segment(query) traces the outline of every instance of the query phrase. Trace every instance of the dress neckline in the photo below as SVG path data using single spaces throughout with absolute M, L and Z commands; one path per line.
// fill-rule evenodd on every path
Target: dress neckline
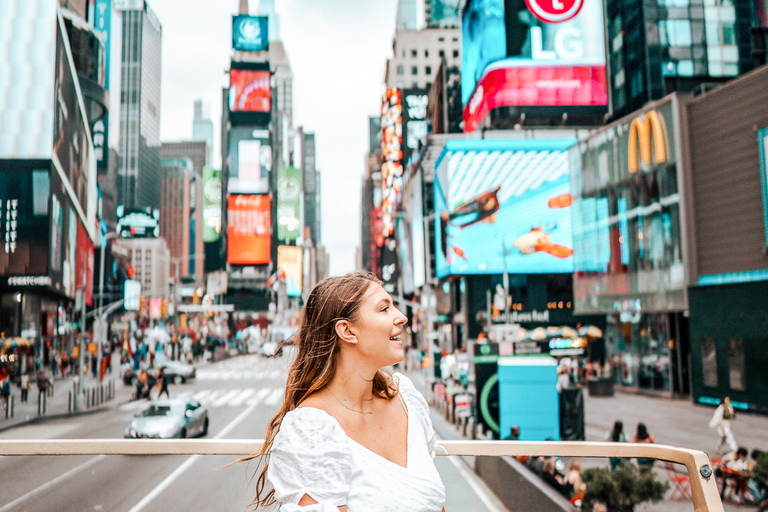
M 406 465 L 404 466 L 390 460 L 353 439 L 346 432 L 336 418 L 324 410 L 316 407 L 308 406 L 302 406 L 293 410 L 306 409 L 310 409 L 319 411 L 333 420 L 347 439 L 364 451 L 385 462 L 406 471 L 408 471 L 412 457 L 411 456 L 411 438 L 412 440 L 410 414 L 404 399 L 398 388 L 398 395 L 405 410 L 406 414 Z M 399 381 L 398 386 L 399 389 Z

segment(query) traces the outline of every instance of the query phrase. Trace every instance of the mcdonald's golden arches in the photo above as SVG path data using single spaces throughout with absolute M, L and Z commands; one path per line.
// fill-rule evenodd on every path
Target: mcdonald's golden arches
M 632 120 L 629 131 L 628 148 L 628 169 L 630 173 L 635 173 L 638 169 L 637 149 L 639 140 L 641 162 L 646 164 L 666 162 L 668 150 L 667 135 L 663 120 L 655 110 L 649 110 L 642 121 L 639 116 Z

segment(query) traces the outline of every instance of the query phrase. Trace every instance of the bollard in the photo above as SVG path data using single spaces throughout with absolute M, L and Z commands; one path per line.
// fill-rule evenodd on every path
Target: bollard
M 42 407 L 42 397 L 44 393 L 38 393 L 38 404 L 37 413 L 39 417 L 41 415 Z
M 14 414 L 14 409 L 15 397 L 16 396 L 12 395 L 10 397 L 9 407 L 10 411 L 10 418 L 13 418 Z
M 68 413 L 72 413 L 72 393 L 70 390 L 68 393 Z
M 42 415 L 44 416 L 46 413 L 46 404 L 47 402 L 46 393 L 42 393 L 42 401 L 41 399 L 42 405 Z

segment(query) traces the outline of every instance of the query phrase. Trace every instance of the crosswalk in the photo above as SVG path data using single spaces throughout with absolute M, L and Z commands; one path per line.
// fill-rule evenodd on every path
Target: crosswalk
M 284 387 L 266 387 L 258 388 L 250 387 L 245 388 L 206 389 L 202 390 L 180 390 L 171 394 L 172 398 L 178 398 L 185 399 L 190 398 L 199 402 L 209 409 L 224 407 L 245 407 L 256 404 L 271 406 L 277 405 L 282 401 L 284 394 Z M 118 407 L 123 411 L 136 411 L 145 408 L 149 402 L 142 400 L 129 402 Z
M 196 380 L 242 380 L 271 381 L 284 378 L 287 374 L 287 370 L 282 368 L 258 369 L 247 369 L 235 368 L 217 367 L 215 368 L 198 370 L 196 376 Z

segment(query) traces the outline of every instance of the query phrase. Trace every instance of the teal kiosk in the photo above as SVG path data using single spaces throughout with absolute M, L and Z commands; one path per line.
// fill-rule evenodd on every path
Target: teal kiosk
M 502 357 L 498 359 L 500 440 L 509 436 L 513 425 L 520 427 L 520 440 L 529 441 L 560 440 L 559 409 L 559 398 L 557 390 L 557 361 L 550 357 L 527 356 L 529 357 Z

